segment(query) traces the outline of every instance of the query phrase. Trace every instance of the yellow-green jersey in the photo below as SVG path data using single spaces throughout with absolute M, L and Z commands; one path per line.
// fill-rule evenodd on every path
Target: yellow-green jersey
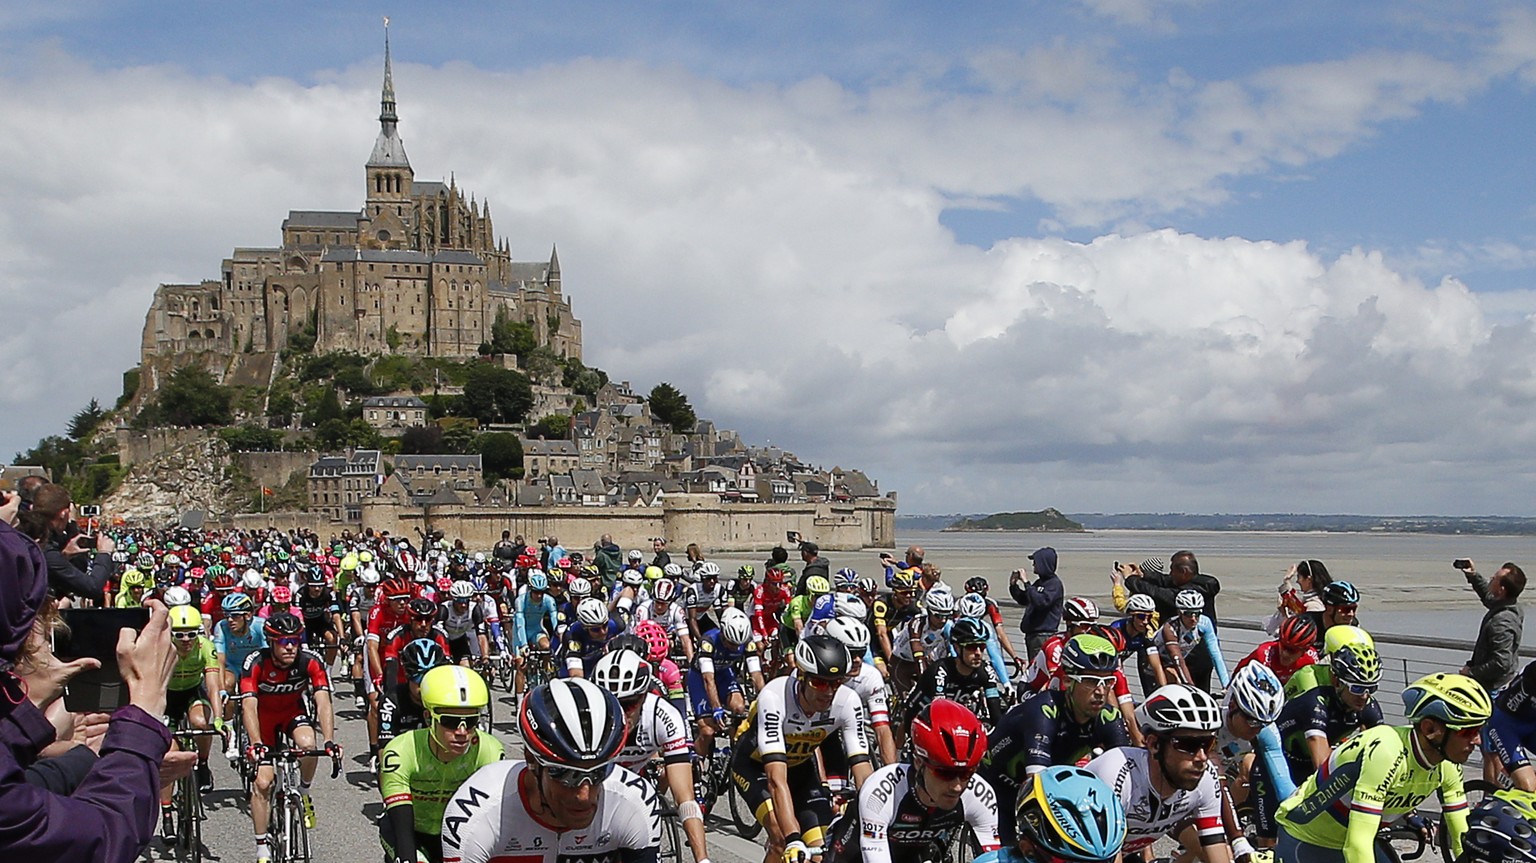
M 1328 761 L 1280 806 L 1277 818 L 1282 829 L 1292 837 L 1312 845 L 1343 851 L 1346 863 L 1372 863 L 1374 840 L 1383 820 L 1394 821 L 1414 811 L 1431 793 L 1439 792 L 1453 851 L 1460 854 L 1462 837 L 1467 828 L 1467 804 L 1460 765 L 1447 761 L 1428 767 L 1409 727 L 1383 725 L 1368 729 L 1344 741 L 1333 752 Z
M 386 810 L 411 804 L 415 831 L 423 834 L 438 835 L 447 803 L 462 784 L 481 767 L 502 760 L 504 744 L 486 732 L 477 730 L 477 738 L 465 754 L 449 762 L 444 762 L 430 751 L 429 729 L 418 729 L 396 737 L 379 752 L 380 790 Z
M 171 691 L 186 691 L 203 685 L 207 671 L 218 671 L 220 667 L 214 645 L 210 639 L 200 635 L 186 656 L 178 658 L 174 666 L 166 688 Z

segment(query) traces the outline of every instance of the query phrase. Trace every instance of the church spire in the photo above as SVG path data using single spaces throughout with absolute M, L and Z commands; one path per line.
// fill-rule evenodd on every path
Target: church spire
M 381 96 L 380 131 L 368 163 L 369 167 L 409 168 L 409 162 L 401 140 L 397 133 L 398 116 L 396 112 L 396 100 L 392 77 L 392 68 L 388 29 L 389 19 L 384 17 L 385 51 L 384 76 Z
M 393 134 L 395 125 L 398 121 L 396 110 L 396 100 L 392 78 L 392 68 L 388 28 L 389 24 L 389 17 L 383 17 L 385 42 L 384 69 L 384 77 L 381 98 L 381 108 L 380 121 L 387 134 Z

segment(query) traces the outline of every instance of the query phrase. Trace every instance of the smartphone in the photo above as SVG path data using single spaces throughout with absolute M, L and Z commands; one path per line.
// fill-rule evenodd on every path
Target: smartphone
M 791 543 L 798 543 L 802 540 L 799 531 L 786 531 L 786 540 Z
M 101 507 L 98 505 L 83 505 L 79 507 L 79 516 L 90 519 L 99 518 L 101 514 Z
M 1470 569 L 1472 565 L 1470 559 L 1457 559 L 1453 561 L 1453 567 L 1459 570 L 1463 570 Z
M 890 560 L 894 559 L 892 554 L 886 552 L 882 552 L 878 554 L 880 560 Z
M 71 712 L 112 712 L 128 704 L 130 692 L 118 669 L 116 651 L 120 630 L 128 627 L 140 632 L 149 621 L 151 611 L 147 608 L 123 609 L 67 609 L 60 612 L 67 631 L 57 629 L 53 635 L 53 650 L 56 656 L 66 661 L 90 656 L 102 662 L 101 668 L 85 671 L 73 678 L 65 689 L 65 707 Z

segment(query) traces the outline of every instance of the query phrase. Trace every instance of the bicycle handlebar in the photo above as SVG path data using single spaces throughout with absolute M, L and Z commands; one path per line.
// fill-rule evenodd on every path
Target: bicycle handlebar
M 323 749 L 314 750 L 292 749 L 285 749 L 272 754 L 276 758 L 285 761 L 295 761 L 310 757 L 330 757 L 333 764 L 331 778 L 335 779 L 340 775 L 342 767 L 342 757 L 339 751 Z

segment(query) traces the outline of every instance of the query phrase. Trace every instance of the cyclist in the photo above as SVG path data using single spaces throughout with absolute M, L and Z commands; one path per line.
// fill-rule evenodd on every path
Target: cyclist
M 897 667 L 908 660 L 901 660 L 894 651 L 900 640 L 896 634 L 903 630 L 910 619 L 918 614 L 920 610 L 916 600 L 916 585 L 908 571 L 897 571 L 888 577 L 892 593 L 875 599 L 871 611 L 871 627 L 874 638 L 876 664 L 885 664 L 887 673 L 898 695 L 904 693 L 917 673 L 916 667 L 906 669 L 904 685 Z
M 1469 759 L 1492 712 L 1492 701 L 1480 683 L 1459 674 L 1432 674 L 1415 682 L 1402 692 L 1408 726 L 1380 725 L 1353 736 L 1333 751 L 1325 764 L 1279 807 L 1278 822 L 1282 830 L 1276 856 L 1283 860 L 1367 863 L 1376 859 L 1373 847 L 1380 825 L 1412 813 L 1432 793 L 1438 792 L 1450 850 L 1459 855 L 1468 825 L 1462 766 Z
M 311 568 L 308 572 L 304 586 L 297 598 L 297 605 L 305 625 L 306 645 L 317 650 L 323 647 L 323 656 L 328 666 L 334 663 L 340 646 L 339 641 L 342 630 L 341 604 L 327 583 L 324 574 L 317 568 Z
M 1157 620 L 1155 601 L 1148 594 L 1133 594 L 1126 599 L 1124 609 L 1126 616 L 1120 620 L 1113 621 L 1110 625 L 1122 633 L 1126 647 L 1126 653 L 1136 655 L 1137 670 L 1143 692 L 1149 692 L 1171 681 L 1163 666 L 1157 644 L 1157 636 L 1160 630 Z
M 1126 836 L 1125 810 L 1118 796 L 1096 776 L 1082 768 L 1058 766 L 1027 778 L 1019 802 L 1011 816 L 1003 809 L 999 813 L 1002 820 L 1013 824 L 1018 838 L 1012 846 L 975 857 L 975 863 L 1106 863 L 1120 859 L 1120 852 Z
M 448 665 L 433 668 L 421 678 L 419 692 L 428 722 L 426 727 L 400 735 L 383 748 L 380 759 L 379 788 L 384 804 L 384 815 L 378 819 L 381 840 L 387 859 L 395 863 L 415 863 L 423 857 L 429 863 L 442 863 L 441 828 L 446 805 L 460 785 L 479 769 L 503 758 L 503 743 L 478 727 L 490 695 L 485 682 L 474 670 Z
M 674 638 L 685 663 L 692 663 L 694 650 L 693 641 L 690 634 L 689 616 L 677 601 L 677 584 L 670 579 L 664 578 L 657 581 L 651 588 L 651 598 L 639 606 L 634 616 L 635 621 L 654 621 Z
M 587 679 L 558 679 L 531 690 L 520 709 L 519 723 L 524 759 L 498 762 L 481 768 L 460 787 L 446 807 L 441 830 L 444 863 L 484 863 L 514 860 L 518 863 L 553 863 L 572 860 L 602 860 L 614 863 L 655 863 L 659 851 L 661 814 L 655 788 L 625 770 L 614 770 L 625 737 L 624 717 L 617 697 Z
M 1484 799 L 1472 812 L 1469 818 L 1470 825 L 1463 839 L 1463 854 L 1457 858 L 1458 863 L 1536 863 L 1536 830 L 1531 823 L 1536 820 L 1536 794 L 1514 788 L 1498 791 Z
M 725 606 L 728 590 L 720 581 L 721 571 L 719 565 L 711 561 L 703 561 L 695 571 L 698 581 L 690 586 L 686 599 L 689 632 L 696 643 L 707 632 L 718 627 L 719 610 Z
M 1016 668 L 1022 669 L 1025 663 L 1018 655 L 1007 634 L 1000 608 L 997 602 L 989 597 L 990 584 L 985 577 L 976 576 L 967 580 L 963 586 L 966 593 L 979 595 L 986 604 L 986 620 L 996 634 L 1000 647 Z
M 1532 766 L 1528 754 L 1536 745 L 1536 662 L 1531 662 L 1506 686 L 1497 693 L 1492 717 L 1489 722 L 1484 741 L 1485 752 L 1497 757 L 1515 787 L 1528 792 L 1536 792 L 1536 767 Z
M 1260 644 L 1236 666 L 1235 671 L 1239 671 L 1251 663 L 1262 664 L 1271 670 L 1283 685 L 1291 679 L 1299 669 L 1317 662 L 1319 658 L 1313 646 L 1316 634 L 1316 625 L 1308 616 L 1290 617 L 1279 627 L 1278 638 Z
M 1360 599 L 1360 592 L 1350 581 L 1336 580 L 1328 583 L 1319 593 L 1319 597 L 1323 604 L 1323 610 L 1304 612 L 1301 616 L 1311 619 L 1317 629 L 1317 633 L 1314 648 L 1325 653 L 1325 640 L 1328 630 L 1336 626 L 1358 626 L 1357 610 Z
M 207 584 L 210 589 L 205 590 L 198 604 L 200 612 L 210 627 L 215 627 L 222 619 L 225 612 L 222 606 L 223 600 L 234 593 L 234 589 L 237 583 L 236 577 L 226 571 L 207 578 Z
M 830 581 L 825 576 L 811 576 L 805 579 L 805 591 L 792 597 L 780 615 L 780 627 L 781 643 L 786 651 L 791 649 L 801 635 L 806 623 L 810 621 L 815 602 L 818 597 L 831 593 Z
M 1055 765 L 1082 764 L 1095 753 L 1129 745 L 1126 723 L 1110 701 L 1119 662 L 1111 643 L 1100 637 L 1084 633 L 1069 640 L 1060 655 L 1067 682 L 1065 689 L 1048 689 L 1032 694 L 1007 712 L 996 726 L 981 772 L 998 794 L 998 812 L 1013 811 L 1018 793 L 1028 778 Z M 1005 845 L 1015 841 L 1014 824 L 1005 818 L 999 825 Z
M 751 614 L 753 610 L 756 591 L 755 576 L 755 568 L 750 564 L 740 567 L 729 589 L 726 601 L 726 606 L 738 608 Z
M 569 627 L 565 635 L 563 654 L 564 664 L 560 671 L 560 677 L 585 677 L 606 649 L 607 641 L 623 632 L 623 625 L 613 617 L 607 605 L 595 597 L 589 597 L 581 601 L 577 608 L 576 625 Z
M 176 659 L 167 688 L 165 718 L 173 730 L 185 719 L 190 728 L 201 731 L 223 726 L 223 716 L 221 667 L 212 642 L 204 635 L 201 614 L 189 605 L 170 608 L 169 621 Z M 208 761 L 212 737 L 197 738 L 197 760 L 195 776 L 199 791 L 204 794 L 213 790 L 213 777 Z M 162 836 L 168 838 L 174 835 L 175 819 L 171 801 L 174 784 L 161 789 Z
M 299 618 L 286 612 L 269 617 L 265 626 L 270 646 L 250 655 L 243 668 L 240 690 L 243 722 L 251 744 L 246 756 L 258 765 L 249 802 L 259 863 L 271 860 L 267 834 L 275 769 L 268 752 L 290 738 L 297 749 L 312 750 L 317 749 L 314 725 L 318 722 L 325 749 L 339 755 L 340 749 L 334 742 L 334 721 L 329 680 L 323 663 L 313 654 L 301 648 L 303 624 Z M 312 827 L 316 820 L 309 789 L 316 767 L 315 758 L 302 759 L 300 784 L 306 825 Z M 314 716 L 305 715 L 306 695 L 313 704 Z
M 438 626 L 445 634 L 449 647 L 449 655 L 453 662 L 467 665 L 472 660 L 481 660 L 489 655 L 489 640 L 486 632 L 487 624 L 482 604 L 475 601 L 474 585 L 466 580 L 453 581 L 445 595 L 441 597 L 441 605 L 438 618 Z
M 949 654 L 948 630 L 953 609 L 953 595 L 943 590 L 935 590 L 925 595 L 922 601 L 924 614 L 911 616 L 903 627 L 893 635 L 893 641 L 891 666 L 893 683 L 898 694 L 903 697 L 911 691 L 917 679 L 928 667 Z
M 823 631 L 842 642 L 849 649 L 852 660 L 852 670 L 846 684 L 860 696 L 874 732 L 882 764 L 896 764 L 897 748 L 891 726 L 889 712 L 889 694 L 883 677 L 871 664 L 863 661 L 870 648 L 870 633 L 868 627 L 860 620 L 840 616 L 828 623 Z M 824 760 L 828 760 L 829 751 L 823 751 Z M 829 743 L 835 749 L 834 737 Z M 847 775 L 842 771 L 837 775 Z
M 928 704 L 916 715 L 911 730 L 912 752 L 910 763 L 892 763 L 873 772 L 849 808 L 830 831 L 830 863 L 919 863 L 933 859 L 932 847 L 945 848 L 962 828 L 968 826 L 981 852 L 992 852 L 1000 847 L 997 826 L 999 809 L 993 789 L 976 771 L 987 749 L 987 734 L 976 716 L 961 704 L 941 697 Z
M 1285 684 L 1285 693 L 1288 700 L 1293 700 L 1302 694 L 1317 687 L 1330 685 L 1331 679 L 1330 657 L 1345 645 L 1355 645 L 1375 649 L 1373 637 L 1365 630 L 1355 626 L 1340 624 L 1330 628 L 1324 639 L 1323 652 L 1318 662 L 1300 667 Z
M 1135 713 L 1145 740 L 1143 747 L 1126 746 L 1108 750 L 1085 766 L 1117 793 L 1126 811 L 1127 837 L 1123 850 L 1128 854 L 1139 851 L 1177 829 L 1187 849 L 1197 847 L 1208 863 L 1229 863 L 1233 857 L 1223 829 L 1222 793 L 1215 767 L 1210 759 L 1217 740 L 1215 733 L 1222 723 L 1220 704 L 1207 692 L 1184 684 L 1169 684 L 1150 693 Z
M 1210 670 L 1214 669 L 1223 691 L 1229 684 L 1230 678 L 1211 619 L 1203 614 L 1206 602 L 1204 594 L 1192 589 L 1179 591 L 1175 598 L 1177 616 L 1165 622 L 1158 636 L 1165 666 L 1172 669 L 1180 681 L 1210 692 Z M 1190 663 L 1189 659 L 1201 650 L 1210 661 Z M 1192 668 L 1201 672 L 1199 679 L 1193 675 Z
M 646 586 L 650 582 L 649 569 L 657 569 L 659 578 L 660 571 L 658 567 L 648 567 L 646 571 L 631 569 L 622 572 L 619 582 L 615 584 L 608 605 L 609 612 L 627 621 L 635 609 L 649 597 Z
M 916 681 L 907 698 L 904 714 L 909 723 L 934 698 L 947 698 L 958 702 L 977 715 L 985 725 L 995 724 L 1003 715 L 1000 684 L 988 660 L 986 651 L 987 635 L 980 621 L 969 618 L 962 618 L 954 622 L 948 633 L 948 642 L 954 653 L 932 662 Z M 931 603 L 935 596 L 948 596 L 941 591 L 931 591 L 924 600 Z
M 134 608 L 142 606 L 148 585 L 148 579 L 145 574 L 135 569 L 129 569 L 124 572 L 119 582 L 119 589 L 113 600 L 113 606 L 117 608 Z
M 1100 615 L 1098 607 L 1092 600 L 1085 597 L 1071 597 L 1063 602 L 1062 619 L 1066 629 L 1062 632 L 1053 634 L 1046 639 L 1041 648 L 1031 659 L 1029 667 L 1022 674 L 1022 683 L 1034 692 L 1047 688 L 1059 664 L 1060 655 L 1066 642 L 1077 635 L 1087 633 L 1090 627 L 1098 622 Z
M 793 596 L 785 581 L 785 571 L 769 567 L 765 572 L 763 583 L 755 587 L 750 609 L 755 640 L 761 642 L 765 648 L 775 647 L 779 642 L 780 617 Z
M 220 690 L 226 694 L 221 715 L 225 721 L 232 719 L 245 662 L 250 655 L 266 647 L 265 620 L 254 617 L 255 605 L 249 596 L 237 593 L 230 593 L 224 596 L 221 606 L 225 616 L 213 628 L 213 641 L 221 672 Z M 230 735 L 226 758 L 233 762 L 244 755 L 238 751 L 234 735 Z
M 558 623 L 556 603 L 548 593 L 549 581 L 545 572 L 534 570 L 527 573 L 526 590 L 516 595 L 512 605 L 511 621 L 514 661 L 517 670 L 514 684 L 515 698 L 520 699 L 526 690 L 527 681 L 525 669 L 528 653 L 534 649 L 546 653 L 550 650 L 551 636 L 557 631 Z
M 1283 689 L 1279 680 L 1267 666 L 1254 662 L 1235 671 L 1228 691 L 1222 725 L 1218 732 L 1218 758 L 1231 806 L 1224 807 L 1223 820 L 1228 839 L 1236 857 L 1241 859 L 1254 852 L 1238 821 L 1236 810 L 1249 802 L 1254 782 L 1268 782 L 1274 800 L 1284 800 L 1295 788 L 1285 762 L 1279 734 L 1275 724 L 1284 705 Z M 1262 756 L 1265 769 L 1257 771 L 1255 763 Z
M 726 714 L 745 715 L 747 701 L 743 684 L 738 676 L 743 668 L 750 677 L 754 692 L 762 692 L 764 685 L 758 645 L 752 641 L 750 623 L 746 614 L 738 609 L 727 609 L 721 616 L 720 627 L 705 632 L 698 645 L 694 661 L 687 675 L 687 688 L 698 728 L 696 751 L 701 764 L 706 764 L 713 753 L 715 735 L 725 729 Z
M 990 622 L 985 600 L 980 594 L 966 593 L 956 602 L 957 617 L 972 619 L 979 623 L 987 635 L 986 649 L 989 660 L 1004 692 L 1012 692 L 1012 686 L 1007 665 L 1004 661 L 999 635 L 1001 631 Z
M 403 679 L 398 685 L 388 687 L 381 693 L 379 738 L 382 746 L 405 732 L 425 727 L 425 718 L 420 692 L 420 684 L 425 674 L 437 667 L 451 663 L 439 642 L 426 637 L 409 642 L 389 663 L 398 665 L 399 673 Z
M 664 697 L 680 714 L 686 716 L 688 711 L 687 692 L 682 673 L 670 656 L 671 640 L 667 632 L 653 621 L 640 621 L 634 628 L 634 634 L 646 642 L 647 648 L 645 657 L 650 664 L 653 672 L 653 690 Z
M 827 738 L 840 734 L 857 789 L 862 789 L 871 772 L 865 728 L 866 719 L 857 693 L 843 685 L 853 661 L 846 646 L 829 635 L 810 635 L 797 642 L 794 652 L 795 672 L 768 682 L 749 707 L 747 718 L 741 727 L 731 767 L 737 790 L 769 834 L 765 863 L 808 863 L 812 848 L 821 845 L 822 833 L 831 824 L 831 800 L 816 766 L 816 751 Z
M 645 776 L 649 765 L 659 756 L 662 760 L 660 779 L 670 791 L 696 863 L 708 860 L 702 809 L 695 798 L 694 781 L 689 754 L 688 726 L 682 714 L 652 691 L 654 680 L 650 665 L 637 654 L 627 649 L 609 652 L 595 665 L 592 680 L 617 696 L 624 714 L 627 731 L 623 748 L 616 761 L 619 765 L 638 775 Z
M 354 641 L 351 669 L 357 709 L 364 710 L 368 707 L 366 676 L 367 656 L 365 650 L 367 643 L 367 624 L 368 618 L 379 597 L 380 576 L 376 567 L 370 565 L 360 570 L 356 581 L 348 585 L 345 592 L 349 636 Z

